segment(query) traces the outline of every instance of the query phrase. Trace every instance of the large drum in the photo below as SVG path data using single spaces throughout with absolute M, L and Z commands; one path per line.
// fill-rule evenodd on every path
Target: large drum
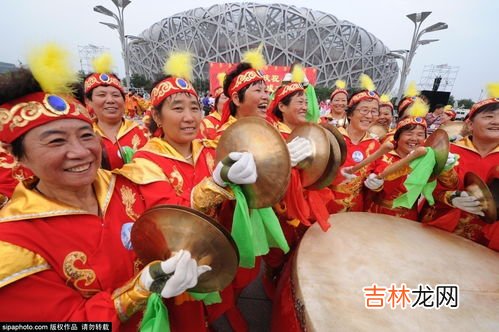
M 499 253 L 455 235 L 408 220 L 380 214 L 352 213 L 330 215 L 331 229 L 325 234 L 316 223 L 306 233 L 298 249 L 293 261 L 283 275 L 274 305 L 273 330 L 346 331 L 499 331 Z

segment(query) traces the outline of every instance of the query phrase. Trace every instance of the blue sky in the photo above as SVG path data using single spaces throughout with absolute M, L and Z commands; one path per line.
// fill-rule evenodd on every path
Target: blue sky
M 424 23 L 424 27 L 441 21 L 450 25 L 447 30 L 426 34 L 423 39 L 440 39 L 440 41 L 419 47 L 412 63 L 409 80 L 420 81 L 424 66 L 445 64 L 460 68 L 452 92 L 457 99 L 470 98 L 476 101 L 481 96 L 485 98 L 484 86 L 490 82 L 499 82 L 499 49 L 497 24 L 499 8 L 499 1 L 493 0 L 438 0 L 425 0 L 411 1 L 401 0 L 355 1 L 319 0 L 295 1 L 287 0 L 280 3 L 315 9 L 332 14 L 339 19 L 349 21 L 364 28 L 381 40 L 391 49 L 409 49 L 414 24 L 404 15 L 415 12 L 433 11 Z M 0 21 L 0 44 L 2 48 L 0 54 L 0 61 L 13 63 L 24 62 L 27 53 L 31 47 L 49 41 L 57 41 L 74 53 L 77 60 L 78 46 L 91 44 L 108 47 L 116 60 L 119 74 L 124 75 L 118 33 L 97 22 L 102 21 L 113 23 L 112 19 L 92 11 L 95 5 L 102 5 L 112 10 L 116 9 L 111 0 L 84 0 L 80 1 L 68 0 L 4 0 L 1 5 L 2 17 Z M 125 10 L 125 24 L 126 34 L 137 35 L 154 23 L 173 14 L 197 7 L 205 7 L 224 2 L 205 0 L 186 0 L 182 1 L 162 0 L 134 0 Z M 279 1 L 262 1 L 255 2 L 264 3 L 274 3 Z

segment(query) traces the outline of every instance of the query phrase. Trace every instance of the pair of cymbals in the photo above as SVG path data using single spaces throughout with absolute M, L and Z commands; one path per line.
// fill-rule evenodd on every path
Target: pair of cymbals
M 346 145 L 342 136 L 333 125 L 328 125 L 321 126 L 312 123 L 306 123 L 294 129 L 288 138 L 288 142 L 292 141 L 295 137 L 301 137 L 306 138 L 311 142 L 313 151 L 312 155 L 297 165 L 301 170 L 300 174 L 303 187 L 308 189 L 317 190 L 325 187 L 331 184 L 341 165 L 346 157 Z
M 475 197 L 480 201 L 481 208 L 485 215 L 483 218 L 487 223 L 494 223 L 498 217 L 498 213 L 497 209 L 499 202 L 499 179 L 496 178 L 491 180 L 489 187 L 479 176 L 472 172 L 466 172 L 464 179 L 464 184 L 466 192 Z
M 379 124 L 375 124 L 371 126 L 370 126 L 368 130 L 369 133 L 374 134 L 381 142 L 388 133 L 388 129 L 383 126 Z
M 432 173 L 432 177 L 438 176 L 443 170 L 447 161 L 449 153 L 450 145 L 449 141 L 449 137 L 446 131 L 441 129 L 436 129 L 425 141 L 424 146 L 430 147 L 434 150 L 435 154 L 436 163 Z
M 264 119 L 256 117 L 247 117 L 238 120 L 224 131 L 219 141 L 216 152 L 217 158 L 217 162 L 225 158 L 232 152 L 251 152 L 254 158 L 258 175 L 257 180 L 254 184 L 241 185 L 241 188 L 246 198 L 249 208 L 258 208 L 271 207 L 280 201 L 283 197 L 287 189 L 290 177 L 291 167 L 289 152 L 286 143 L 279 132 Z
M 457 137 L 461 136 L 465 136 L 465 126 L 466 126 L 465 122 L 461 121 L 450 121 L 450 122 L 443 124 L 438 128 L 446 131 L 450 139 L 450 141 L 455 141 Z
M 239 254 L 235 243 L 230 234 L 213 219 L 195 210 L 186 207 L 171 205 L 161 205 L 148 210 L 134 223 L 131 233 L 131 240 L 134 251 L 144 264 L 157 260 L 166 260 L 174 253 L 183 249 L 188 250 L 199 265 L 209 265 L 211 270 L 201 275 L 196 286 L 190 290 L 194 292 L 204 293 L 222 290 L 229 285 L 235 276 L 239 262 Z

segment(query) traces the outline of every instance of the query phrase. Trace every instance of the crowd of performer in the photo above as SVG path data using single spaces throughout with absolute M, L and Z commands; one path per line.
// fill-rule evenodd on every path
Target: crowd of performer
M 474 104 L 465 121 L 467 130 L 453 142 L 442 170 L 435 175 L 435 153 L 426 150 L 412 163 L 393 169 L 393 165 L 419 153 L 429 135 L 456 117 L 451 108 L 440 104 L 430 113 L 428 101 L 412 86 L 395 108 L 386 95 L 380 96 L 369 77 L 362 75 L 360 88 L 351 94 L 340 80 L 330 94 L 330 113 L 310 115 L 309 83 L 300 71 L 300 65 L 270 96 L 262 72 L 265 62 L 258 50 L 248 52 L 239 64 L 221 78 L 214 90 L 212 112 L 204 118 L 199 94 L 191 84 L 192 71 L 190 54 L 173 54 L 165 62 L 164 77 L 154 84 L 149 101 L 126 91 L 118 77 L 111 72 L 110 59 L 105 56 L 95 62 L 95 70 L 80 83 L 80 95 L 73 93 L 78 77 L 66 64 L 68 55 L 56 45 L 49 45 L 31 55 L 29 69 L 22 69 L 0 76 L 0 140 L 2 144 L 0 190 L 3 205 L 0 211 L 0 255 L 4 261 L 0 271 L 0 321 L 105 321 L 113 323 L 113 330 L 137 330 L 146 304 L 152 293 L 160 293 L 168 310 L 170 330 L 175 331 L 207 331 L 214 322 L 224 314 L 234 331 L 248 331 L 248 326 L 237 305 L 237 300 L 243 289 L 257 278 L 263 265 L 263 282 L 266 294 L 280 306 L 274 306 L 272 329 L 278 331 L 289 324 L 284 302 L 279 291 L 291 276 L 284 272 L 306 229 L 317 222 L 324 232 L 329 230 L 329 216 L 343 212 L 368 212 L 397 216 L 439 228 L 499 251 L 499 222 L 486 221 L 480 198 L 466 191 L 464 176 L 471 171 L 487 184 L 499 177 L 499 95 L 497 87 L 491 86 L 491 96 Z M 236 122 L 249 116 L 264 119 L 278 131 L 286 143 L 291 167 L 289 184 L 281 201 L 272 207 L 288 246 L 273 248 L 255 259 L 253 266 L 240 266 L 231 285 L 220 291 L 219 302 L 208 305 L 185 294 L 211 266 L 199 265 L 187 251 L 178 252 L 168 259 L 143 266 L 126 240 L 134 221 L 146 210 L 160 204 L 172 204 L 193 208 L 214 218 L 230 232 L 236 203 L 232 185 L 254 184 L 258 178 L 257 166 L 252 152 L 232 151 L 226 156 L 216 156 L 216 148 L 225 131 Z M 300 181 L 300 163 L 313 156 L 313 145 L 307 137 L 288 138 L 295 129 L 309 122 L 335 126 L 342 135 L 346 149 L 345 159 L 331 183 L 320 189 L 305 188 Z M 385 152 L 364 167 L 355 166 L 378 151 Z M 230 168 L 220 160 L 226 157 L 232 159 Z M 407 185 L 422 180 L 419 190 Z

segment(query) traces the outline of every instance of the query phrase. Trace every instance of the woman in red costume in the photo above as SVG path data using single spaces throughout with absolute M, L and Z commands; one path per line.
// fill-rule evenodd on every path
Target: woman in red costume
M 130 162 L 133 153 L 145 144 L 148 139 L 147 129 L 135 122 L 124 118 L 125 112 L 125 94 L 124 89 L 119 80 L 114 74 L 110 73 L 111 65 L 110 54 L 105 54 L 94 60 L 94 68 L 95 72 L 86 77 L 84 81 L 84 94 L 85 104 L 92 109 L 93 109 L 96 115 L 96 121 L 94 125 L 94 129 L 99 136 L 101 136 L 104 149 L 104 158 L 102 167 L 106 169 L 111 170 L 122 167 L 126 163 Z
M 0 108 L 2 115 L 0 139 L 20 162 L 34 172 L 33 181 L 17 185 L 11 200 L 0 212 L 0 253 L 3 259 L 0 275 L 0 321 L 111 322 L 113 331 L 137 331 L 141 314 L 153 289 L 164 298 L 172 298 L 197 284 L 197 276 L 211 268 L 198 265 L 185 250 L 162 262 L 156 261 L 143 268 L 129 247 L 127 232 L 132 222 L 145 210 L 136 186 L 126 179 L 99 168 L 101 160 L 101 144 L 94 131 L 86 109 L 70 95 L 70 83 L 77 79 L 76 72 L 64 65 L 69 62 L 65 51 L 54 45 L 49 45 L 30 57 L 30 70 L 22 69 L 0 78 Z M 171 331 L 185 331 L 187 327 L 177 320 L 175 311 L 170 311 Z
M 499 251 L 499 223 L 488 224 L 482 219 L 483 215 L 478 199 L 465 191 L 464 184 L 464 177 L 467 172 L 473 172 L 484 181 L 499 163 L 499 84 L 490 84 L 489 93 L 491 97 L 474 104 L 470 111 L 466 122 L 472 134 L 451 144 L 450 152 L 459 155 L 459 161 L 455 169 L 458 180 L 437 187 L 438 191 L 436 195 L 437 203 L 433 206 L 425 206 L 422 215 L 422 222 L 456 234 Z
M 330 187 L 333 193 L 334 198 L 328 205 L 328 210 L 332 213 L 353 211 L 352 212 L 364 211 L 364 206 L 363 183 L 367 176 L 376 165 L 376 162 L 358 171 L 354 174 L 350 174 L 350 169 L 355 165 L 374 152 L 379 148 L 380 144 L 377 139 L 371 137 L 368 131 L 369 127 L 375 122 L 379 114 L 379 95 L 374 91 L 375 87 L 370 78 L 366 75 L 361 75 L 361 83 L 364 89 L 352 95 L 348 103 L 347 116 L 349 123 L 346 129 L 340 128 L 340 131 L 344 136 L 347 148 L 347 156 L 345 162 Z
M 215 96 L 213 108 L 212 112 L 210 114 L 203 118 L 200 127 L 199 137 L 201 138 L 214 139 L 217 135 L 217 131 L 221 125 L 222 112 L 224 103 L 228 100 L 227 96 L 223 93 L 223 81 L 225 77 L 225 73 L 221 73 L 217 78 L 219 81 L 219 86 L 215 90 Z
M 321 121 L 326 122 L 332 124 L 337 127 L 347 127 L 348 121 L 346 111 L 348 104 L 348 91 L 344 88 L 346 88 L 346 83 L 340 79 L 335 82 L 336 88 L 331 94 L 330 98 L 331 108 L 330 113 L 323 117 L 322 117 Z

